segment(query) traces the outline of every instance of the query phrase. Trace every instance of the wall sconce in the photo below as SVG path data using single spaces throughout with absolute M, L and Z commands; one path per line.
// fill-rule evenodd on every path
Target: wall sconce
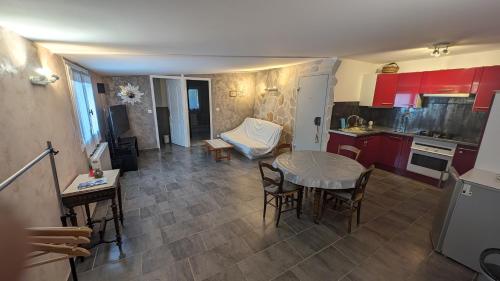
M 40 85 L 44 86 L 54 82 L 60 79 L 58 75 L 53 74 L 49 69 L 43 68 L 39 68 L 35 70 L 38 75 L 33 75 L 29 77 L 30 82 L 35 85 Z

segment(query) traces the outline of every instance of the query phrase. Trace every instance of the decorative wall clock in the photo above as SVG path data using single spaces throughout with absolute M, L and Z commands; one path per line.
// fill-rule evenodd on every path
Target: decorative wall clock
M 129 83 L 125 86 L 120 86 L 120 92 L 116 95 L 122 99 L 122 103 L 127 103 L 127 102 L 133 105 L 136 102 L 141 102 L 141 97 L 145 94 L 139 91 L 139 86 L 133 86 Z

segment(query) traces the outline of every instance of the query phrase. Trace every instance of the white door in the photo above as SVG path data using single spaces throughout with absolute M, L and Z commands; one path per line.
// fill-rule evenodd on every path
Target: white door
M 185 83 L 185 79 L 166 79 L 168 100 L 170 115 L 171 143 L 187 147 L 190 147 L 189 130 L 188 116 L 187 103 L 187 99 Z
M 294 136 L 294 150 L 313 150 L 317 151 L 321 150 L 322 145 L 323 125 L 328 93 L 328 74 L 323 75 L 305 76 L 299 78 L 298 92 Z

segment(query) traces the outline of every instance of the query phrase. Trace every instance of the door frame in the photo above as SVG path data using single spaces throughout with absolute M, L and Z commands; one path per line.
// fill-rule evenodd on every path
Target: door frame
M 210 113 L 210 138 L 213 139 L 213 116 L 212 111 L 213 107 L 212 100 L 212 95 L 211 78 L 195 77 L 187 77 L 182 74 L 180 76 L 158 75 L 149 75 L 150 79 L 150 84 L 153 109 L 153 115 L 155 127 L 155 132 L 156 138 L 157 148 L 160 149 L 160 141 L 157 118 L 155 96 L 153 80 L 154 78 L 165 79 L 176 79 L 181 80 L 181 87 L 183 94 L 185 98 L 183 103 L 183 107 L 184 119 L 188 120 L 186 128 L 186 138 L 185 142 L 187 143 L 189 148 L 191 145 L 190 136 L 189 111 L 187 97 L 187 80 L 191 80 L 208 81 Z
M 211 88 L 212 90 L 211 83 L 212 78 L 194 77 L 193 77 L 188 76 L 184 77 L 186 81 L 186 96 L 187 94 L 187 80 L 206 81 L 208 81 L 208 86 L 209 102 L 210 110 L 209 108 L 210 122 L 210 139 L 213 139 L 213 131 L 214 133 L 213 126 L 213 117 L 212 110 L 213 106 L 212 101 L 212 93 Z
M 292 147 L 295 148 L 295 142 L 297 130 L 296 129 L 297 119 L 297 115 L 298 109 L 300 105 L 298 101 L 299 101 L 300 87 L 300 82 L 301 78 L 327 75 L 327 85 L 324 102 L 322 121 L 322 129 L 320 137 L 320 151 L 326 151 L 325 141 L 328 141 L 325 136 L 326 136 L 325 132 L 329 132 L 326 126 L 326 121 L 325 117 L 327 114 L 327 110 L 329 105 L 328 101 L 331 95 L 329 91 L 331 86 L 331 73 L 327 72 L 318 72 L 318 73 L 306 75 L 302 75 L 298 77 L 296 83 L 297 87 L 296 98 L 297 104 L 295 108 L 294 117 L 294 124 Z
M 181 89 L 182 93 L 186 98 L 186 99 L 183 99 L 183 111 L 185 120 L 189 120 L 187 100 L 187 92 L 186 83 L 184 75 L 183 74 L 179 76 L 149 75 L 150 79 L 151 95 L 152 99 L 154 124 L 155 124 L 155 131 L 157 146 L 158 149 L 160 149 L 160 142 L 158 126 L 156 110 L 155 94 L 154 91 L 153 78 L 167 79 L 176 80 L 181 80 Z M 190 147 L 190 140 L 189 133 L 187 133 L 185 137 L 185 142 L 187 145 L 187 147 Z M 186 132 L 190 131 L 189 125 L 189 121 L 188 121 L 186 125 Z

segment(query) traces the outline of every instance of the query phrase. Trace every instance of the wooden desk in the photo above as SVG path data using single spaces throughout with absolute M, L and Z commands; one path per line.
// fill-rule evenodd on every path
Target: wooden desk
M 97 221 L 92 220 L 89 208 L 89 204 L 107 200 L 111 200 L 112 204 L 111 206 L 113 214 L 112 219 L 104 218 L 100 220 L 102 228 L 105 230 L 105 225 L 108 220 L 113 220 L 115 225 L 116 235 L 116 240 L 112 241 L 105 241 L 103 232 L 101 234 L 101 240 L 96 244 L 116 242 L 121 252 L 121 244 L 120 225 L 119 220 L 123 225 L 123 216 L 122 203 L 121 188 L 119 180 L 119 174 L 120 170 L 116 169 L 117 170 L 108 170 L 103 172 L 103 178 L 107 178 L 107 183 L 79 190 L 78 188 L 78 184 L 95 179 L 87 174 L 79 175 L 61 194 L 63 205 L 70 210 L 71 225 L 77 226 L 76 215 L 74 211 L 74 207 L 84 205 L 86 210 L 87 220 L 87 225 L 92 228 Z M 116 202 L 118 198 L 119 213 Z

